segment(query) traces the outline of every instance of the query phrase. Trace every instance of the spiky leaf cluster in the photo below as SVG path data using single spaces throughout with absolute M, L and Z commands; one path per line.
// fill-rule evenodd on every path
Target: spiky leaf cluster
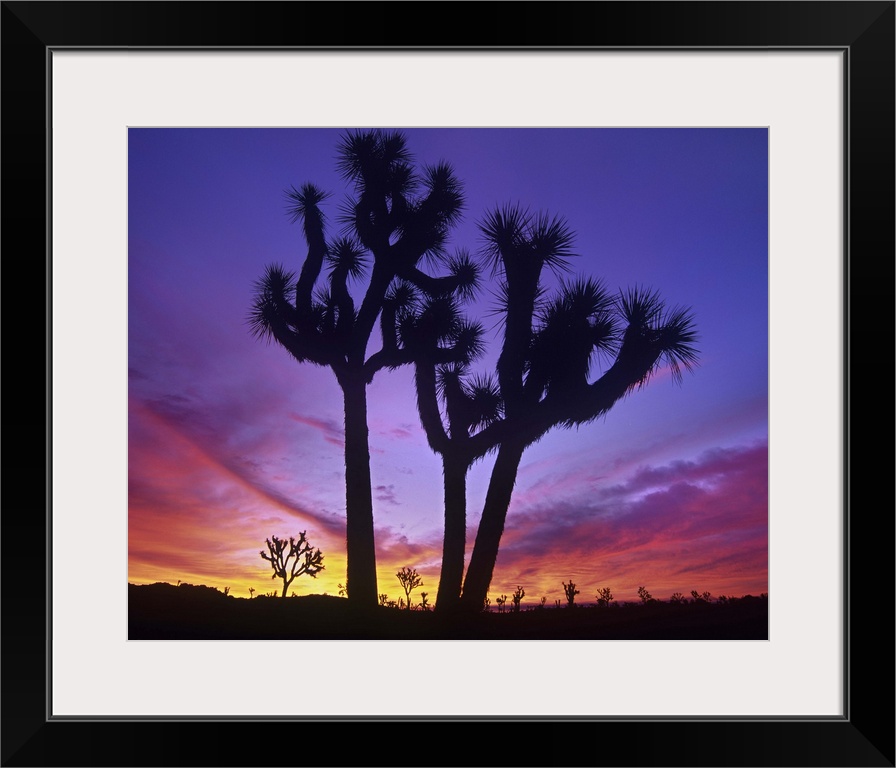
M 559 293 L 543 305 L 535 323 L 528 356 L 526 387 L 538 393 L 552 393 L 572 396 L 587 385 L 596 353 L 612 351 L 616 344 L 616 323 L 613 314 L 613 300 L 603 285 L 591 278 L 580 278 L 563 285 Z
M 472 359 L 481 349 L 481 329 L 475 324 L 454 318 L 456 302 L 471 297 L 479 282 L 479 267 L 465 251 L 448 258 L 444 247 L 450 227 L 459 219 L 464 205 L 461 185 L 446 162 L 416 171 L 401 132 L 373 130 L 348 132 L 339 145 L 338 170 L 354 189 L 340 216 L 348 231 L 342 236 L 328 242 L 321 205 L 329 195 L 311 184 L 287 190 L 287 212 L 293 221 L 301 221 L 308 252 L 298 278 L 280 265 L 270 266 L 255 286 L 255 298 L 248 320 L 253 335 L 280 343 L 299 361 L 331 366 L 337 373 L 347 365 L 363 366 L 367 381 L 382 367 L 392 368 L 412 362 L 411 349 L 429 330 L 437 334 L 436 344 L 442 348 L 441 362 Z M 378 317 L 383 340 L 383 349 L 365 362 L 365 349 Z M 439 278 L 419 269 L 422 260 L 434 260 L 448 272 Z M 360 284 L 356 291 L 363 294 L 358 303 L 351 288 Z
M 664 365 L 668 367 L 674 380 L 680 383 L 684 371 L 692 371 L 698 360 L 696 327 L 692 311 L 683 307 L 668 308 L 657 292 L 638 287 L 619 294 L 617 301 L 618 312 L 627 324 L 622 339 L 621 358 L 623 353 L 647 359 L 653 358 L 653 362 L 637 380 L 632 382 L 631 388 L 642 387 Z

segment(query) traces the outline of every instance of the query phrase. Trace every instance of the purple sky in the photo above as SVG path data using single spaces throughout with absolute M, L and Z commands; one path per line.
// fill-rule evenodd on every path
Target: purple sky
M 423 164 L 449 160 L 466 190 L 466 215 L 451 237 L 451 247 L 479 248 L 477 221 L 485 211 L 510 201 L 565 217 L 577 235 L 573 273 L 597 276 L 613 289 L 642 285 L 657 289 L 670 304 L 692 307 L 699 332 L 700 366 L 678 386 L 663 372 L 612 410 L 605 418 L 577 431 L 554 431 L 528 450 L 521 465 L 491 592 L 492 597 L 525 587 L 526 603 L 563 598 L 562 581 L 575 580 L 586 603 L 605 585 L 621 600 L 634 599 L 641 584 L 662 600 L 675 591 L 741 595 L 768 591 L 768 433 L 768 143 L 765 129 L 406 129 L 410 152 Z M 225 587 L 238 597 L 277 588 L 258 553 L 266 537 L 307 531 L 312 544 L 324 550 L 326 569 L 316 580 L 295 581 L 295 593 L 336 592 L 345 575 L 342 396 L 330 370 L 296 363 L 282 348 L 253 339 L 246 324 L 255 282 L 272 261 L 298 271 L 306 252 L 299 225 L 289 223 L 284 190 L 310 181 L 333 194 L 326 209 L 335 235 L 338 207 L 349 190 L 334 169 L 341 129 L 129 129 L 129 581 L 183 581 Z M 405 564 L 418 569 L 431 596 L 436 592 L 441 546 L 441 462 L 428 448 L 417 418 L 410 370 L 381 371 L 368 391 L 380 593 L 401 594 L 395 572 Z M 471 547 L 492 461 L 489 456 L 472 469 L 468 487 L 468 542 Z M 468 314 L 479 314 L 492 329 L 488 285 Z M 481 370 L 487 370 L 499 347 L 493 328 Z

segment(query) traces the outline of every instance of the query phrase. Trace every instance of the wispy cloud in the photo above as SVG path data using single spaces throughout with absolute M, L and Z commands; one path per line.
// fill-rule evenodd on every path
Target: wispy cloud
M 331 420 L 320 419 L 313 417 L 292 412 L 288 415 L 293 421 L 313 428 L 321 433 L 326 441 L 341 448 L 344 447 L 344 430 L 339 424 Z
M 567 478 L 558 478 L 556 495 L 541 486 L 539 495 L 514 500 L 509 513 L 495 577 L 497 584 L 531 577 L 560 589 L 560 580 L 576 577 L 597 587 L 610 580 L 621 593 L 634 593 L 636 586 L 650 581 L 657 589 L 682 590 L 688 585 L 722 591 L 742 581 L 747 573 L 758 591 L 767 591 L 768 491 L 767 446 L 759 445 L 735 449 L 715 449 L 704 453 L 697 460 L 642 467 L 625 481 L 606 486 L 592 485 L 578 496 L 571 493 Z
M 395 492 L 395 486 L 391 484 L 389 485 L 378 485 L 374 487 L 375 498 L 380 501 L 385 501 L 394 505 L 399 505 L 400 503 L 396 497 Z

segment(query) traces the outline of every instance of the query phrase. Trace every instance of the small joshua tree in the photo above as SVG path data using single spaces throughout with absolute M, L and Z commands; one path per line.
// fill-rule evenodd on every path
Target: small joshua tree
M 646 604 L 653 601 L 652 595 L 648 592 L 646 588 L 642 586 L 638 586 L 638 594 L 643 604 Z
M 428 592 L 421 592 L 421 601 L 419 605 L 420 610 L 425 612 L 430 610 L 432 608 L 428 602 Z
M 396 575 L 401 585 L 405 592 L 407 599 L 407 609 L 410 610 L 412 606 L 410 596 L 413 589 L 423 585 L 422 577 L 417 574 L 416 570 L 406 566 L 399 571 Z
M 542 596 L 542 597 L 538 606 L 538 608 L 543 609 L 544 609 L 547 600 L 546 596 Z
M 274 536 L 266 540 L 268 555 L 264 551 L 260 552 L 261 557 L 269 562 L 273 570 L 272 579 L 278 577 L 283 580 L 283 588 L 281 597 L 286 597 L 289 587 L 296 577 L 305 574 L 315 578 L 320 571 L 326 567 L 322 564 L 323 556 L 319 549 L 313 549 L 307 540 L 305 530 L 296 538 L 290 537 L 288 541 Z
M 563 582 L 562 581 L 567 602 L 567 606 L 571 608 L 574 607 L 575 601 L 575 595 L 580 593 L 575 584 L 571 579 L 569 583 Z
M 383 607 L 387 606 L 388 602 L 388 594 L 382 592 L 378 597 L 379 606 Z
M 498 612 L 503 612 L 507 599 L 506 595 L 502 594 L 502 595 L 496 598 L 496 603 L 498 607 Z
M 711 592 L 705 591 L 699 594 L 696 590 L 692 590 L 691 593 L 694 603 L 711 603 Z
M 512 602 L 513 604 L 512 608 L 512 612 L 520 612 L 520 604 L 522 599 L 525 595 L 525 591 L 522 587 L 518 586 L 516 590 L 511 597 Z
M 599 590 L 596 596 L 598 607 L 608 607 L 613 600 L 613 596 L 610 587 L 604 587 Z
M 683 604 L 685 601 L 683 594 L 679 592 L 676 592 L 671 595 L 670 600 L 670 604 Z

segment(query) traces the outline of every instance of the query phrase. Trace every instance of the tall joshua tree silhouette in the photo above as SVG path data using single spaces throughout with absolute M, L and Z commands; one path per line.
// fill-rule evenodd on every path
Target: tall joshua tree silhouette
M 558 294 L 546 299 L 541 279 L 545 266 L 559 273 L 568 271 L 574 235 L 564 220 L 543 214 L 531 214 L 519 206 L 506 206 L 488 213 L 479 226 L 486 244 L 485 253 L 499 279 L 504 340 L 497 363 L 497 397 L 501 402 L 502 417 L 481 433 L 486 450 L 498 446 L 476 539 L 463 585 L 461 604 L 471 611 L 479 611 L 487 595 L 521 458 L 525 449 L 554 427 L 571 427 L 588 423 L 609 411 L 624 396 L 647 383 L 660 366 L 667 365 L 676 381 L 697 363 L 696 332 L 690 309 L 668 308 L 656 292 L 637 287 L 612 296 L 602 284 L 587 276 L 564 282 Z M 602 355 L 610 362 L 600 376 L 591 381 L 592 367 Z
M 436 366 L 439 337 L 437 323 L 418 324 L 425 332 L 413 342 L 418 411 L 431 448 L 442 457 L 445 512 L 443 555 L 436 610 L 444 612 L 459 606 L 464 572 L 466 529 L 466 477 L 471 464 L 493 450 L 499 449 L 469 570 L 463 587 L 464 603 L 472 610 L 478 610 L 487 595 L 519 462 L 526 447 L 554 427 L 582 424 L 597 418 L 634 387 L 644 384 L 664 359 L 677 375 L 695 363 L 694 334 L 689 313 L 683 309 L 667 312 L 657 294 L 637 289 L 613 297 L 593 278 L 581 278 L 565 283 L 553 297 L 546 297 L 540 280 L 545 266 L 561 274 L 568 270 L 573 234 L 562 218 L 530 214 L 517 206 L 508 206 L 488 214 L 480 226 L 487 245 L 483 255 L 490 260 L 498 282 L 505 341 L 497 365 L 497 377 L 471 375 L 465 365 Z M 597 382 L 587 383 L 595 357 L 615 355 L 617 360 Z M 443 314 L 442 327 L 457 321 L 456 305 Z
M 415 170 L 403 133 L 376 130 L 345 133 L 338 150 L 338 170 L 354 188 L 341 211 L 342 237 L 327 241 L 322 203 L 329 195 L 310 183 L 287 192 L 292 220 L 301 221 L 308 251 L 298 277 L 281 265 L 270 265 L 256 284 L 254 301 L 248 321 L 254 335 L 280 344 L 298 361 L 331 368 L 343 393 L 345 433 L 346 528 L 348 599 L 357 605 L 377 606 L 376 564 L 367 419 L 367 387 L 377 372 L 414 362 L 410 351 L 400 341 L 416 314 L 408 309 L 418 301 L 447 303 L 477 283 L 477 266 L 463 252 L 449 258 L 445 248 L 448 232 L 462 214 L 463 190 L 447 162 Z M 457 326 L 451 332 L 452 342 L 437 355 L 439 363 L 466 362 L 476 344 L 477 329 Z M 437 278 L 418 268 L 425 256 L 446 269 L 448 274 Z M 379 318 L 382 347 L 368 356 L 368 345 Z M 357 308 L 349 283 L 362 283 Z M 326 262 L 330 274 L 317 286 Z
M 495 448 L 502 432 L 496 427 L 502 410 L 501 398 L 494 380 L 483 376 L 475 377 L 468 375 L 466 364 L 438 365 L 439 358 L 445 355 L 441 345 L 459 338 L 445 333 L 455 325 L 465 329 L 468 337 L 460 336 L 471 360 L 481 352 L 481 327 L 459 317 L 456 304 L 445 307 L 439 324 L 420 323 L 417 327 L 423 331 L 416 338 L 407 342 L 415 351 L 415 382 L 418 411 L 430 447 L 441 456 L 443 465 L 444 521 L 443 556 L 435 609 L 442 614 L 455 607 L 459 599 L 463 577 L 466 537 L 466 477 L 471 466 L 476 460 Z M 445 404 L 447 426 L 443 419 L 439 399 Z

